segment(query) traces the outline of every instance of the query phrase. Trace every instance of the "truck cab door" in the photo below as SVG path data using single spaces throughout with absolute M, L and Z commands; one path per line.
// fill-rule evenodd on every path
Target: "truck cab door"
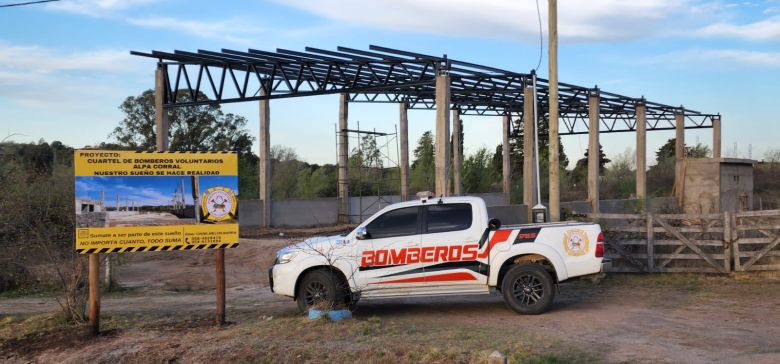
M 429 287 L 438 287 L 442 289 L 469 288 L 486 289 L 488 272 L 487 257 L 480 259 L 478 245 L 485 229 L 478 217 L 478 213 L 475 206 L 469 203 L 445 203 L 423 206 L 423 232 L 421 240 L 421 260 L 425 274 L 425 279 Z
M 357 243 L 360 261 L 355 281 L 357 287 L 365 297 L 394 294 L 404 294 L 409 291 L 424 285 L 423 273 L 419 259 L 421 219 L 421 208 L 417 206 L 399 208 L 388 211 L 368 221 L 362 226 L 358 228 Z M 360 229 L 365 229 L 363 234 Z

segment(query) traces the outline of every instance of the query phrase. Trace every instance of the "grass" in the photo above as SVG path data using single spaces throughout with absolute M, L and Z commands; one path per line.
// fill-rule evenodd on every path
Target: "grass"
M 0 292 L 0 298 L 7 298 L 30 297 L 52 297 L 57 295 L 61 293 L 61 289 L 55 286 L 45 285 L 41 285 L 39 286 L 27 286 L 5 291 Z
M 580 349 L 520 333 L 507 334 L 507 330 L 500 331 L 477 325 L 417 325 L 404 320 L 386 320 L 375 316 L 334 322 L 327 319 L 311 320 L 297 315 L 277 318 L 269 321 L 259 320 L 253 312 L 233 312 L 232 317 L 236 322 L 221 328 L 215 327 L 212 315 L 111 315 L 102 317 L 101 329 L 108 334 L 99 343 L 110 351 L 112 347 L 122 348 L 128 339 L 141 347 L 129 361 L 166 361 L 177 358 L 187 361 L 252 362 L 361 362 L 384 363 L 412 362 L 448 363 L 453 362 L 486 363 L 489 356 L 495 349 L 507 356 L 513 363 L 588 363 L 599 361 Z M 41 343 L 50 343 L 55 350 L 75 350 L 90 345 L 90 340 L 83 335 L 84 327 L 69 324 L 50 315 L 6 316 L 0 320 L 0 347 L 19 353 L 22 358 L 33 359 L 35 351 L 42 350 Z M 12 348 L 2 346 L 2 341 L 14 339 Z M 64 338 L 68 337 L 66 344 L 56 344 Z M 83 337 L 74 343 L 73 335 Z M 82 359 L 101 361 L 95 357 Z M 142 339 L 155 338 L 147 342 Z

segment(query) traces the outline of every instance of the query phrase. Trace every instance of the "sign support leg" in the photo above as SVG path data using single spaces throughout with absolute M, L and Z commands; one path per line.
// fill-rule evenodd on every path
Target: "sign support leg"
M 99 269 L 99 254 L 89 254 L 88 274 L 89 294 L 89 331 L 92 336 L 96 336 L 99 334 L 100 296 Z
M 226 324 L 225 313 L 225 296 L 226 298 L 225 289 L 225 249 L 217 249 L 216 252 L 216 323 L 220 326 Z

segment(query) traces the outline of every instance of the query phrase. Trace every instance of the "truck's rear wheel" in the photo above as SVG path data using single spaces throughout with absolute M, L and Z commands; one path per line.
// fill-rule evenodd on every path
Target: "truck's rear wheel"
M 298 288 L 296 298 L 298 307 L 301 312 L 306 312 L 313 307 L 328 309 L 342 305 L 345 300 L 344 287 L 341 288 L 340 281 L 334 272 L 327 269 L 318 269 L 309 272 L 304 276 Z
M 506 304 L 515 311 L 522 314 L 540 314 L 546 312 L 552 304 L 554 296 L 554 287 L 553 280 L 549 273 L 542 267 L 538 265 L 528 264 L 524 265 L 517 265 L 511 268 L 504 277 L 502 284 L 502 291 Z

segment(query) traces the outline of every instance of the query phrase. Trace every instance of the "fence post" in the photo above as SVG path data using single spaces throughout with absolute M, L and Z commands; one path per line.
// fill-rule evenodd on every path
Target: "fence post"
M 730 273 L 731 248 L 733 241 L 732 235 L 733 233 L 731 221 L 731 213 L 727 211 L 724 212 L 723 229 L 723 259 L 724 269 L 726 273 Z
M 740 258 L 739 243 L 739 233 L 737 227 L 737 217 L 728 212 L 728 217 L 727 221 L 729 225 L 730 234 L 729 239 L 730 239 L 731 251 L 733 255 L 734 265 L 733 263 L 734 271 L 743 271 L 741 264 Z
M 653 219 L 652 214 L 648 212 L 646 215 L 646 224 L 647 256 L 647 269 L 650 274 L 654 271 L 654 234 Z

